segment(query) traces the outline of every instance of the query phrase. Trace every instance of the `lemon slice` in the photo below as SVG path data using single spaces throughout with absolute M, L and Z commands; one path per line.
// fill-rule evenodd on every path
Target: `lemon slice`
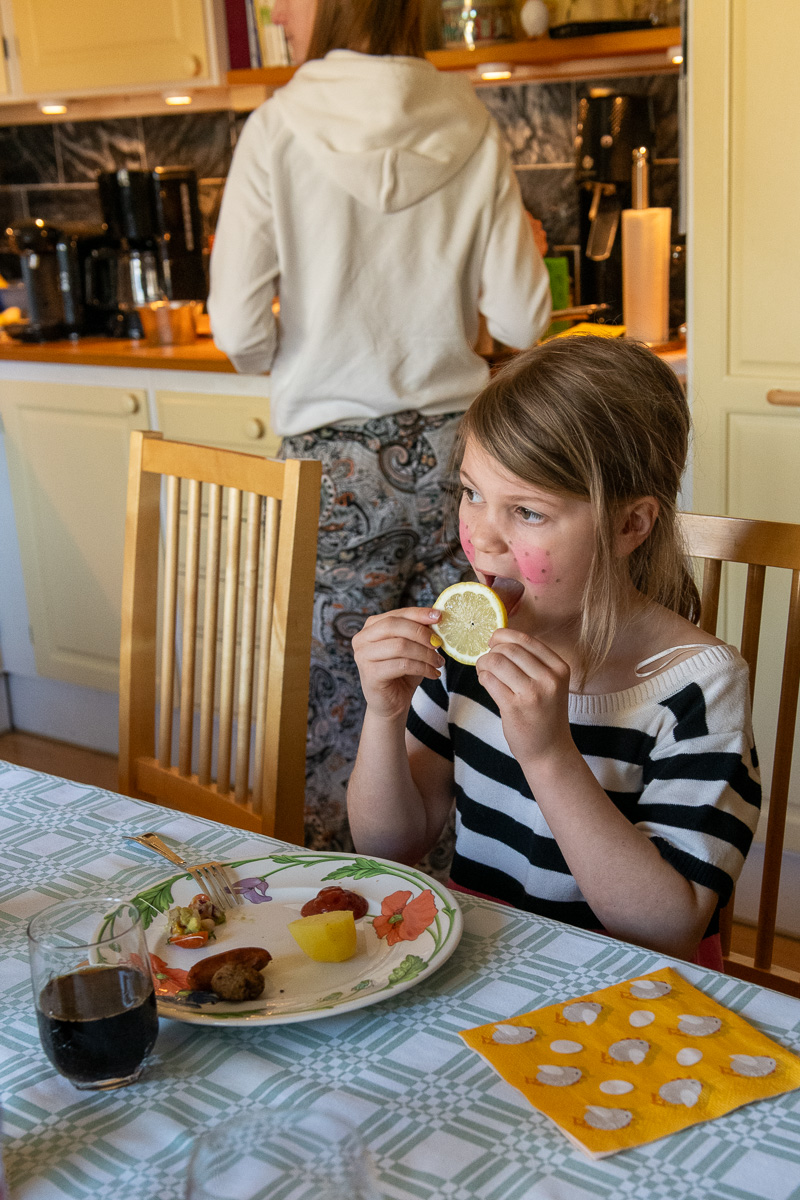
M 494 631 L 507 626 L 507 614 L 504 604 L 495 592 L 486 585 L 475 582 L 461 582 L 446 588 L 435 601 L 434 607 L 443 613 L 431 636 L 431 643 L 437 648 L 441 647 L 450 657 L 463 664 L 474 665 L 480 656 L 489 649 L 489 641 Z

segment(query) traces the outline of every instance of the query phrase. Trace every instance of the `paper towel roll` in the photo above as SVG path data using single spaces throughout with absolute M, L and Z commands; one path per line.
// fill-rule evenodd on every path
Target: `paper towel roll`
M 626 209 L 622 214 L 623 316 L 627 337 L 651 343 L 663 343 L 669 339 L 669 291 L 671 208 Z

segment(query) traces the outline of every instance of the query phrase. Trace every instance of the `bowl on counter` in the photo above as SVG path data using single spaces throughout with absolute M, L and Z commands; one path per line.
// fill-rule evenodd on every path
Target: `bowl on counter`
M 147 344 L 153 346 L 184 345 L 194 343 L 197 335 L 197 320 L 202 308 L 202 303 L 198 301 L 160 301 L 137 307 L 136 311 L 141 321 L 144 339 Z

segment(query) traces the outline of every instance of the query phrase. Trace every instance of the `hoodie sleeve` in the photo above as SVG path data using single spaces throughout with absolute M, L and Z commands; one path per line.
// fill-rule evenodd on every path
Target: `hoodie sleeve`
M 518 349 L 527 349 L 543 334 L 550 322 L 551 298 L 548 273 L 534 242 L 532 231 L 523 206 L 518 184 L 499 131 L 492 123 L 492 132 L 487 135 L 495 139 L 498 158 L 493 218 L 482 266 L 479 308 L 485 317 L 490 335 L 505 344 Z
M 210 263 L 211 282 L 208 309 L 214 340 L 239 372 L 257 374 L 270 370 L 277 346 L 277 325 L 272 309 L 279 273 L 264 122 L 260 109 L 247 120 L 238 141 L 225 187 Z

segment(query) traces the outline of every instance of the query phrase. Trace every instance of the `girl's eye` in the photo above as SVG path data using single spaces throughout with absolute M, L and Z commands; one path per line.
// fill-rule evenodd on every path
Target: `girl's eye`
M 520 506 L 517 508 L 517 512 L 525 523 L 539 523 L 544 519 L 541 513 Z
M 462 485 L 462 496 L 466 499 L 468 503 L 477 503 L 481 501 L 481 496 L 476 490 L 466 486 L 467 485 Z

